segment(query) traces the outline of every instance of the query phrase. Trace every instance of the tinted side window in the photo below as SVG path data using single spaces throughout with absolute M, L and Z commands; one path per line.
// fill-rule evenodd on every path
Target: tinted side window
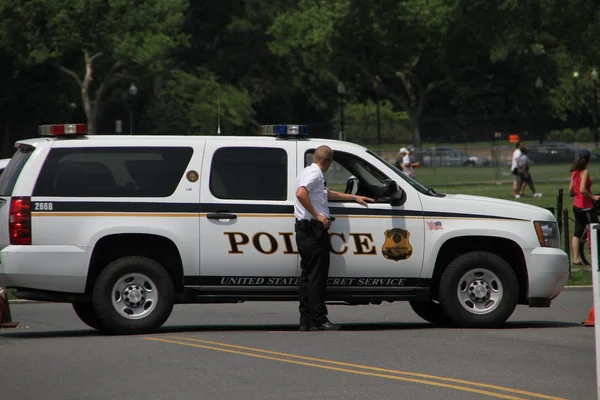
M 210 174 L 210 190 L 215 197 L 225 199 L 262 200 L 287 200 L 287 154 L 283 149 L 275 148 L 241 147 L 226 147 L 218 149 L 214 154 Z
M 0 196 L 11 196 L 17 180 L 22 170 L 35 148 L 30 146 L 23 146 L 22 144 L 13 156 L 0 177 Z
M 111 148 L 63 148 L 51 150 L 39 176 L 33 194 L 35 196 L 86 197 L 167 197 L 173 194 L 183 175 L 194 150 L 188 147 L 113 147 Z

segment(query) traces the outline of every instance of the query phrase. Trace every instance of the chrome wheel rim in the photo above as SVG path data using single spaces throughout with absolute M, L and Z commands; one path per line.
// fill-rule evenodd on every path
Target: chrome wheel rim
M 158 298 L 158 293 L 156 285 L 148 276 L 138 273 L 131 273 L 123 276 L 115 283 L 111 292 L 112 304 L 115 310 L 123 317 L 134 320 L 143 318 L 150 314 L 156 306 Z
M 462 276 L 458 283 L 457 292 L 459 301 L 463 308 L 472 314 L 483 315 L 491 313 L 500 305 L 503 295 L 503 287 L 501 282 L 497 275 L 485 268 L 478 268 L 469 271 Z

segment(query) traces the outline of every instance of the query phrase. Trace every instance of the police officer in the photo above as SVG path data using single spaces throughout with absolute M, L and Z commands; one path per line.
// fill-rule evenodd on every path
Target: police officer
M 294 204 L 296 241 L 301 259 L 301 275 L 299 283 L 299 293 L 300 331 L 315 330 L 337 330 L 338 326 L 330 322 L 327 318 L 327 309 L 325 303 L 325 294 L 330 262 L 330 243 L 328 229 L 331 222 L 328 205 L 328 200 L 355 201 L 365 206 L 374 200 L 366 197 L 332 191 L 326 188 L 323 173 L 327 171 L 333 162 L 333 150 L 326 145 L 317 147 L 313 156 L 313 163 L 302 171 L 299 177 Z

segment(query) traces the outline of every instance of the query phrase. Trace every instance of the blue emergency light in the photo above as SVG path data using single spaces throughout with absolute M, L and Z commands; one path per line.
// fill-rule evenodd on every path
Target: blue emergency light
M 308 137 L 308 129 L 307 125 L 297 125 L 259 125 L 259 135 L 269 136 L 288 137 Z

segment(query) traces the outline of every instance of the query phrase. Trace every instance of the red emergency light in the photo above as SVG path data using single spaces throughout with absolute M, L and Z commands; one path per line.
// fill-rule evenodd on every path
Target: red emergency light
M 39 126 L 39 134 L 42 136 L 52 136 L 75 135 L 86 135 L 86 124 L 54 124 L 52 125 L 43 125 Z

